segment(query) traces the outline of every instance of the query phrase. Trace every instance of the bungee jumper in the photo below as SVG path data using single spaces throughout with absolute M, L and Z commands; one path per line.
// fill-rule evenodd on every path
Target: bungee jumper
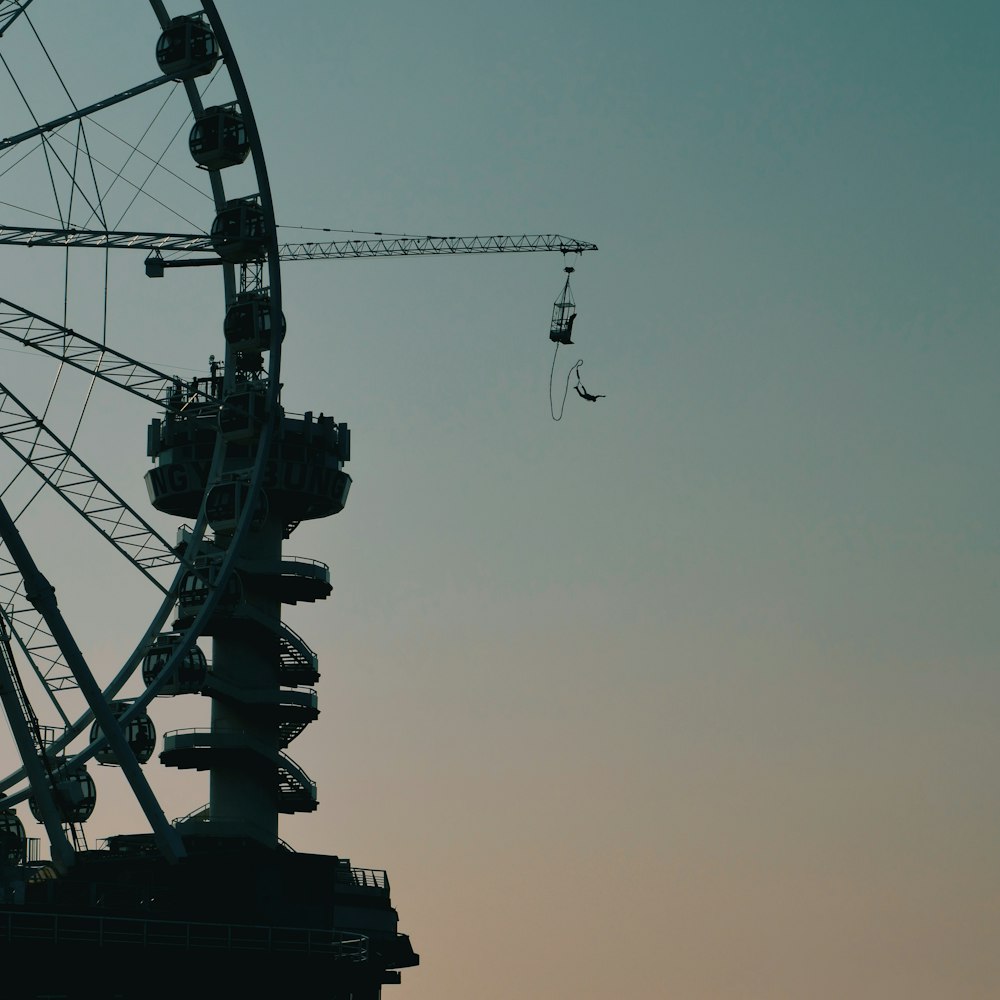
M 577 375 L 577 382 L 575 389 L 579 396 L 584 399 L 592 402 L 602 398 L 606 398 L 604 394 L 593 395 L 588 393 L 579 378 L 579 363 L 576 367 Z

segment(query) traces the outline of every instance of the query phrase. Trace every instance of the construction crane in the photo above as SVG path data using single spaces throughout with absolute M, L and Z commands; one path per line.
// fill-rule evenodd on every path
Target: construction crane
M 279 244 L 279 259 L 283 261 L 322 259 L 531 252 L 550 251 L 579 254 L 599 249 L 595 244 L 555 234 L 505 236 L 412 236 L 374 232 L 361 234 L 371 238 L 321 242 L 304 242 Z M 29 228 L 0 225 L 0 245 L 17 245 L 34 247 L 129 249 L 149 251 L 145 260 L 147 277 L 162 277 L 167 267 L 217 266 L 226 262 L 222 257 L 182 256 L 214 251 L 220 241 L 211 235 L 131 231 L 113 231 L 67 228 Z
M 281 261 L 326 259 L 502 253 L 507 252 L 520 253 L 546 251 L 581 254 L 599 248 L 594 244 L 555 234 L 505 236 L 411 236 L 373 232 L 362 234 L 371 238 L 321 242 L 279 243 L 278 256 Z M 209 266 L 222 263 L 221 258 L 177 257 L 167 260 L 157 248 L 146 259 L 146 272 L 148 277 L 162 277 L 165 267 Z M 196 247 L 172 248 L 179 252 L 194 252 Z M 210 241 L 206 249 L 213 248 Z

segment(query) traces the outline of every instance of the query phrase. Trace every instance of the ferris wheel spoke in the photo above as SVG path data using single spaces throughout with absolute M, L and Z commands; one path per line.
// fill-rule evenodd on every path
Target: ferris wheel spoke
M 0 383 L 0 440 L 29 468 L 50 486 L 160 591 L 165 593 L 167 588 L 150 572 L 156 568 L 177 566 L 178 558 L 172 548 L 147 521 L 132 509 L 130 505 L 17 398 L 7 387 Z
M 158 156 L 152 156 L 141 148 L 152 127 L 167 106 L 174 92 L 170 92 L 153 115 L 139 138 L 134 143 L 90 116 L 101 109 L 130 100 L 166 83 L 178 86 L 182 82 L 178 79 L 163 76 L 82 109 L 76 109 L 47 123 L 36 123 L 34 127 L 0 141 L 0 159 L 28 140 L 39 139 L 4 171 L 11 169 L 27 157 L 42 149 L 51 169 L 52 160 L 57 162 L 72 192 L 77 192 L 87 204 L 90 213 L 82 225 L 87 226 L 96 216 L 109 228 L 103 214 L 103 202 L 119 182 L 134 190 L 129 203 L 120 214 L 116 228 L 140 196 L 165 209 L 187 224 L 194 225 L 181 213 L 148 190 L 146 185 L 157 170 L 161 170 L 200 196 L 212 200 L 209 195 L 162 163 L 165 153 L 190 120 L 191 112 L 187 111 Z M 99 130 L 123 145 L 128 151 L 124 160 L 116 167 L 92 151 L 85 129 L 85 124 Z M 123 173 L 136 156 L 151 164 L 145 178 L 137 183 Z M 82 185 L 77 174 L 81 159 L 88 167 L 93 190 L 93 197 Z M 71 153 L 72 169 L 55 148 L 54 139 L 66 145 Z M 63 130 L 64 125 L 79 122 L 75 138 L 69 138 Z M 105 171 L 110 179 L 102 191 L 95 168 Z M 30 214 L 41 214 L 26 208 L 21 209 Z M 59 221 L 67 222 L 59 210 Z
M 95 165 L 111 175 L 111 179 L 103 191 L 98 191 L 97 199 L 100 204 L 112 191 L 119 182 L 132 189 L 131 199 L 119 216 L 114 228 L 118 227 L 138 199 L 142 196 L 161 208 L 165 209 L 186 224 L 195 225 L 191 221 L 165 201 L 157 197 L 148 190 L 147 185 L 154 173 L 159 169 L 178 179 L 178 175 L 163 166 L 162 157 L 156 159 L 110 130 L 93 122 L 109 135 L 126 145 L 131 152 L 120 167 L 114 167 L 88 150 L 87 157 L 91 167 L 95 188 L 97 187 L 96 174 L 93 170 Z M 132 158 L 137 155 L 150 162 L 151 166 L 143 180 L 137 183 L 125 176 L 124 171 Z M 191 190 L 204 197 L 209 197 L 193 185 L 186 181 L 181 181 Z M 89 216 L 83 224 L 85 228 L 98 213 L 97 209 L 92 209 Z M 171 138 L 171 143 L 182 130 L 186 122 L 182 122 Z M 55 137 L 70 145 L 72 141 L 56 132 Z
M 161 76 L 107 98 L 72 112 L 12 136 L 0 139 L 0 151 L 15 146 L 24 141 L 53 131 L 67 124 L 84 119 L 106 108 L 133 98 L 163 85 L 177 83 L 173 78 Z
M 44 155 L 57 216 L 65 229 L 81 228 L 72 224 L 74 202 L 82 202 L 87 226 L 92 219 L 98 219 L 103 229 L 108 229 L 104 203 L 105 195 L 121 181 L 136 189 L 133 200 L 143 193 L 163 208 L 171 207 L 144 190 L 145 183 L 136 184 L 123 173 L 131 159 L 138 154 L 152 161 L 154 171 L 162 159 L 150 157 L 138 149 L 169 100 L 170 94 L 151 118 L 137 143 L 130 143 L 117 132 L 102 125 L 94 115 L 103 110 L 136 98 L 165 84 L 177 85 L 185 74 L 163 75 L 82 108 L 78 107 L 40 37 L 35 36 L 60 85 L 71 110 L 55 118 L 44 120 L 35 112 L 29 88 L 19 82 L 11 65 L 1 55 L 0 58 L 32 123 L 31 127 L 0 140 L 0 158 L 29 140 L 37 140 L 26 155 L 40 151 Z M 92 151 L 84 124 L 92 124 L 127 147 L 128 153 L 124 163 L 117 167 L 111 166 Z M 105 171 L 111 176 L 106 190 L 102 192 L 95 167 Z M 75 138 L 66 135 L 65 126 L 77 123 Z M 56 138 L 68 147 L 61 152 L 56 146 Z M 171 143 L 183 126 L 183 122 L 171 138 Z M 31 214 L 41 214 L 25 208 Z
M 87 248 L 137 250 L 169 252 L 183 251 L 190 252 L 204 252 L 212 249 L 212 241 L 204 234 L 185 234 L 143 231 L 130 231 L 66 228 L 34 228 L 0 224 L 0 245 L 17 245 L 30 247 Z
M 50 703 L 60 718 L 64 728 L 70 726 L 70 720 L 58 697 L 60 693 L 76 689 L 77 685 L 65 662 L 58 644 L 47 627 L 42 617 L 27 598 L 23 579 L 15 563 L 0 554 L 0 613 L 12 636 L 22 651 Z
M 43 132 L 39 146 L 44 155 L 57 212 L 61 221 L 67 222 L 74 198 L 78 194 L 85 202 L 91 210 L 91 216 L 101 215 L 99 190 L 95 192 L 97 205 L 94 204 L 89 193 L 79 183 L 77 173 L 83 136 L 81 124 L 77 141 L 73 143 L 61 136 L 71 147 L 74 152 L 72 159 L 72 165 L 68 166 L 64 159 L 51 143 L 51 136 Z M 57 164 L 69 185 L 69 190 L 64 196 L 67 200 L 65 211 L 59 193 L 57 174 L 53 169 L 53 163 Z M 18 85 L 18 90 L 33 120 L 37 121 L 24 94 Z M 17 82 L 1 54 L 0 59 L 17 87 Z
M 56 322 L 24 308 L 4 298 L 0 298 L 0 334 L 19 344 L 92 375 L 118 388 L 123 389 L 157 406 L 170 405 L 170 400 L 182 386 L 178 376 L 165 373 Z M 188 397 L 208 402 L 209 394 L 199 386 L 184 388 Z
M 21 15 L 25 13 L 26 9 L 32 2 L 32 0 L 3 0 L 0 3 L 0 38 L 7 30 Z

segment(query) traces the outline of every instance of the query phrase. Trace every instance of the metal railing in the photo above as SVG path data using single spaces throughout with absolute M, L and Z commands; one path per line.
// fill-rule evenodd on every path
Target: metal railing
M 172 820 L 172 825 L 176 827 L 181 824 L 193 821 L 208 821 L 210 817 L 210 802 L 197 807 L 184 816 L 176 818 Z
M 351 867 L 351 880 L 353 884 L 369 888 L 376 888 L 386 892 L 389 890 L 389 885 L 386 871 L 382 870 Z
M 307 928 L 279 927 L 132 918 L 7 911 L 0 913 L 0 941 L 10 945 L 62 945 L 192 950 L 246 951 L 324 955 L 338 961 L 358 963 L 368 961 L 368 937 L 359 933 Z

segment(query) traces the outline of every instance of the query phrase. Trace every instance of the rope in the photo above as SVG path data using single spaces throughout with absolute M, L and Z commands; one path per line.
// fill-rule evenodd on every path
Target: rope
M 583 362 L 581 358 L 567 373 L 563 397 L 560 407 L 558 416 L 556 416 L 553 395 L 553 391 L 554 371 L 560 345 L 557 341 L 550 372 L 549 390 L 550 402 L 550 412 L 553 420 L 557 422 L 562 419 L 566 401 L 569 389 L 570 379 L 575 372 L 579 382 L 579 369 Z

